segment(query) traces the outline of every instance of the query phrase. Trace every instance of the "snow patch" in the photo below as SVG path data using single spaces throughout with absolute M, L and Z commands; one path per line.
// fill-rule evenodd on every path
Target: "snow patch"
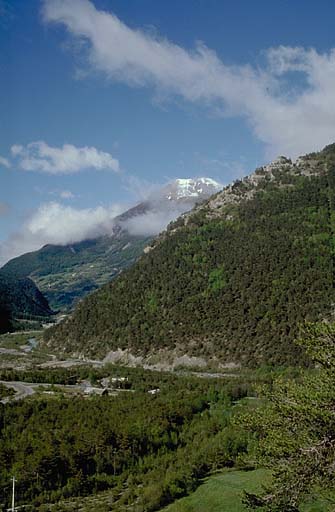
M 222 189 L 222 185 L 210 178 L 202 177 L 197 179 L 187 178 L 179 178 L 163 189 L 166 194 L 167 199 L 171 200 L 175 200 L 187 198 L 194 198 L 206 196 L 209 196 L 213 194 Z

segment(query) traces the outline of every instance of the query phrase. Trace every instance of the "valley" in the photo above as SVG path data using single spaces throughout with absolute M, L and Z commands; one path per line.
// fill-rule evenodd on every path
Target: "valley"
M 31 278 L 45 296 L 53 310 L 64 312 L 71 310 L 78 301 L 91 292 L 115 278 L 123 271 L 135 263 L 157 234 L 181 214 L 191 209 L 195 204 L 203 202 L 211 195 L 221 189 L 220 184 L 208 178 L 178 179 L 154 191 L 147 199 L 114 218 L 108 234 L 92 238 L 75 243 L 63 245 L 46 245 L 37 251 L 28 253 L 11 260 L 4 265 L 2 270 L 6 275 L 18 278 Z
M 258 494 L 262 491 L 260 484 L 271 473 L 255 466 L 255 438 L 250 429 L 249 416 L 255 420 L 265 407 L 264 414 L 269 415 L 260 388 L 275 390 L 279 383 L 289 386 L 296 385 L 309 392 L 311 382 L 322 382 L 324 387 L 317 384 L 318 401 L 322 398 L 324 405 L 332 403 L 333 373 L 289 367 L 237 368 L 219 372 L 177 368 L 168 372 L 145 369 L 140 366 L 131 367 L 99 361 L 64 359 L 55 353 L 46 352 L 42 342 L 43 331 L 0 335 L 0 348 L 10 351 L 10 359 L 2 361 L 0 372 L 1 414 L 0 458 L 5 462 L 0 477 L 0 485 L 5 507 L 10 503 L 7 467 L 14 467 L 17 480 L 16 497 L 18 503 L 29 504 L 26 508 L 35 512 L 60 511 L 112 511 L 176 510 L 198 512 L 202 507 L 225 512 L 245 510 L 243 493 Z M 331 511 L 332 495 L 325 486 L 325 493 L 318 486 L 314 491 L 318 497 L 308 497 L 300 511 Z M 332 330 L 325 335 L 335 337 Z
M 333 452 L 334 346 L 335 332 L 332 307 L 334 300 L 334 195 L 335 145 L 329 146 L 319 153 L 303 156 L 295 163 L 282 157 L 223 189 L 182 215 L 155 239 L 136 239 L 143 254 L 129 258 L 135 246 L 119 223 L 112 235 L 69 247 L 45 247 L 36 253 L 15 258 L 3 268 L 6 296 L 10 324 L 4 324 L 0 338 L 0 445 L 2 509 L 10 507 L 9 475 L 16 475 L 16 503 L 31 511 L 133 512 L 221 510 L 226 512 L 256 509 L 275 511 L 331 511 L 334 496 L 331 489 Z M 96 269 L 96 290 L 81 299 L 74 309 L 56 313 L 32 281 L 34 274 L 26 265 L 43 261 L 50 294 L 52 279 L 59 280 L 59 289 L 73 294 L 88 292 L 81 280 L 87 269 Z M 147 212 L 147 204 L 123 215 L 123 223 Z M 105 256 L 120 258 L 126 267 L 120 272 Z M 114 278 L 98 289 L 100 268 L 105 279 Z M 300 485 L 287 492 L 292 479 Z M 98 245 L 104 258 L 100 260 L 96 252 Z M 271 493 L 260 485 L 266 480 Z
M 170 501 L 173 496 L 185 492 L 186 479 L 181 489 L 174 489 L 174 478 L 171 473 L 171 489 L 165 498 L 159 497 L 162 492 L 158 488 L 152 496 L 150 487 L 173 462 L 172 454 L 188 444 L 187 437 L 181 442 L 182 436 L 193 436 L 187 429 L 194 430 L 201 443 L 206 441 L 201 437 L 206 433 L 210 403 L 229 409 L 230 399 L 237 400 L 251 392 L 254 377 L 249 374 L 250 387 L 241 386 L 241 380 L 237 374 L 233 379 L 220 374 L 210 375 L 182 372 L 160 372 L 101 363 L 75 360 L 59 361 L 55 354 L 43 354 L 44 361 L 40 362 L 39 346 L 38 342 L 27 354 L 24 350 L 33 333 L 17 334 L 0 336 L 0 345 L 22 354 L 17 360 L 3 361 L 0 373 L 0 389 L 12 390 L 9 396 L 2 398 L 2 440 L 0 444 L 0 457 L 4 456 L 11 445 L 10 429 L 15 425 L 14 429 L 20 440 L 15 451 L 5 465 L 14 457 L 17 477 L 17 499 L 19 503 L 30 503 L 31 510 L 90 510 L 93 502 L 99 510 L 107 510 L 112 502 L 114 510 L 126 510 L 130 507 L 143 507 L 140 500 L 145 500 L 146 506 L 157 506 L 157 499 Z M 71 444 L 59 451 L 54 445 L 56 459 L 45 478 L 52 472 L 53 487 L 40 493 L 45 483 L 35 481 L 36 470 L 42 477 L 44 465 L 49 458 L 50 443 L 57 443 L 70 426 L 68 422 L 80 422 L 74 429 L 75 442 L 83 442 L 82 447 L 75 448 L 77 462 L 69 466 L 72 448 Z M 85 446 L 92 445 L 93 438 L 98 445 L 92 452 L 92 462 L 88 460 L 84 478 L 86 482 L 81 491 L 77 486 L 77 472 L 88 455 Z M 198 479 L 180 467 L 179 478 L 191 479 L 193 488 Z M 72 479 L 74 487 L 61 490 L 59 486 L 63 477 Z M 104 446 L 106 441 L 107 434 L 114 448 L 103 455 L 98 446 Z M 6 470 L 0 473 L 0 485 L 3 493 L 6 488 Z M 143 478 L 141 466 L 144 462 L 152 476 Z M 28 456 L 30 463 L 30 473 L 21 472 Z M 29 445 L 33 442 L 36 447 L 34 453 L 29 456 Z M 145 498 L 137 493 L 144 487 L 148 486 Z M 91 409 L 101 417 L 97 426 Z M 22 414 L 26 419 L 25 426 L 17 420 Z M 78 496 L 78 492 L 82 496 L 79 507 L 78 500 L 69 497 Z M 216 424 L 216 414 L 212 409 L 213 418 L 210 423 Z M 34 339 L 40 339 L 41 333 L 35 332 Z M 150 416 L 142 415 L 149 406 Z M 47 504 L 50 500 L 57 500 L 57 505 Z M 110 466 L 112 474 L 103 476 Z M 94 490 L 95 498 L 87 496 Z M 51 421 L 53 425 L 52 433 L 48 426 Z M 228 399 L 223 390 L 227 386 Z M 40 424 L 36 432 L 36 420 Z
M 58 354 L 46 352 L 42 345 L 43 331 L 31 331 L 17 332 L 0 335 L 0 386 L 1 385 L 13 391 L 9 396 L 4 398 L 1 402 L 6 403 L 12 400 L 20 400 L 36 393 L 40 396 L 44 394 L 60 394 L 85 396 L 92 394 L 100 395 L 104 392 L 109 395 L 114 395 L 119 392 L 127 390 L 127 386 L 119 386 L 123 381 L 114 376 L 114 381 L 119 387 L 111 387 L 107 377 L 103 376 L 103 372 L 109 373 L 118 368 L 122 368 L 126 360 L 121 358 L 112 361 L 108 358 L 101 360 L 80 359 L 70 358 L 66 359 Z M 135 370 L 139 367 L 149 371 L 169 372 L 178 377 L 193 377 L 207 379 L 240 378 L 240 368 L 225 368 L 202 371 L 201 367 L 194 366 L 188 361 L 188 366 L 183 359 L 179 359 L 174 365 L 162 364 L 150 365 L 141 363 L 136 359 L 136 364 L 128 358 L 128 365 L 123 367 Z M 69 381 L 62 382 L 62 375 L 67 375 L 72 371 L 76 376 L 76 372 L 83 374 L 96 371 L 100 376 L 96 387 L 91 383 L 90 379 L 78 379 L 74 377 Z M 51 382 L 41 380 L 39 373 L 43 375 L 53 374 L 60 377 Z M 29 375 L 33 376 L 35 371 L 38 377 L 37 381 L 29 380 Z M 57 389 L 50 390 L 50 387 L 56 385 Z M 5 380 L 1 380 L 1 376 L 4 376 Z M 21 376 L 25 380 L 19 380 Z
M 0 111 L 0 512 L 335 512 L 335 49 L 334 36 L 335 2 L 160 0 L 0 0 Z

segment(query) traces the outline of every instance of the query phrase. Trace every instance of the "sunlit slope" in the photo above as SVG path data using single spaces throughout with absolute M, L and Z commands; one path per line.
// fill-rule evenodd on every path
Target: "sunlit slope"
M 205 359 L 246 364 L 280 363 L 296 363 L 301 355 L 294 342 L 301 323 L 327 317 L 331 314 L 334 301 L 334 203 L 335 145 L 326 147 L 323 152 L 302 157 L 295 165 L 283 158 L 267 167 L 259 169 L 249 177 L 228 187 L 191 213 L 180 218 L 132 268 L 82 302 L 71 318 L 46 333 L 46 341 L 59 349 L 103 357 L 108 351 L 129 348 L 133 353 L 148 355 L 162 348 L 172 350 L 176 347 L 190 355 L 200 356 Z

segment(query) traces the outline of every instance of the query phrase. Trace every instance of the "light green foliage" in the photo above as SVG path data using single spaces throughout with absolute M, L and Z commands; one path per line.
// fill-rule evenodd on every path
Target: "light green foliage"
M 151 293 L 150 293 L 148 298 L 147 305 L 148 311 L 151 313 L 155 313 L 158 307 L 158 302 L 156 297 L 155 294 Z
M 243 502 L 244 492 L 253 493 L 260 492 L 265 485 L 269 485 L 271 481 L 269 470 L 259 469 L 251 471 L 226 471 L 211 476 L 190 495 L 179 500 L 162 510 L 162 512 L 247 512 L 247 507 Z M 332 504 L 323 500 L 315 500 L 309 503 L 304 503 L 301 508 L 301 512 L 333 512 Z
M 211 292 L 217 292 L 221 290 L 225 287 L 227 283 L 226 279 L 224 266 L 222 266 L 218 268 L 211 271 L 209 275 L 208 282 L 208 287 Z
M 214 475 L 207 479 L 193 494 L 178 501 L 166 508 L 162 512 L 245 512 L 246 509 L 242 502 L 245 489 L 249 492 L 257 492 L 261 490 L 262 486 L 270 481 L 270 476 L 268 471 L 260 469 L 253 471 L 226 471 L 221 474 Z

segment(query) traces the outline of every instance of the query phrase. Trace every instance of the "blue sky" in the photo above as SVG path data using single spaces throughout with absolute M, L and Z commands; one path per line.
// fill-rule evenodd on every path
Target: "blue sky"
M 153 184 L 162 184 L 177 177 L 209 176 L 224 184 L 245 174 L 279 154 L 293 157 L 320 148 L 334 139 L 335 113 L 335 65 L 333 21 L 335 17 L 335 3 L 331 1 L 291 1 L 159 0 L 0 0 L 0 131 L 0 261 L 47 243 L 65 243 L 93 235 L 110 217 L 143 197 Z

